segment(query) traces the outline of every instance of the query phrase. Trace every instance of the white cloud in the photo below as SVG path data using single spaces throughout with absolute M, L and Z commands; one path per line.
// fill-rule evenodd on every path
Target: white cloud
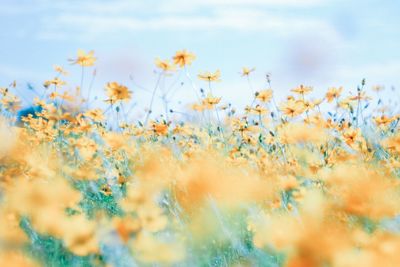
M 145 17 L 123 14 L 119 15 L 117 14 L 101 15 L 82 12 L 78 13 L 64 12 L 55 16 L 51 16 L 43 19 L 43 29 L 40 33 L 40 38 L 49 39 L 55 38 L 60 39 L 63 35 L 66 39 L 70 35 L 83 37 L 87 39 L 93 38 L 110 33 L 125 33 L 136 31 L 202 31 L 231 30 L 249 32 L 257 31 L 262 32 L 275 33 L 279 35 L 287 35 L 299 33 L 307 31 L 323 32 L 337 37 L 337 33 L 333 26 L 323 20 L 315 18 L 291 17 L 276 14 L 254 8 L 218 8 L 209 13 L 201 14 L 194 13 L 182 14 L 162 14 Z
M 318 6 L 326 4 L 332 0 L 192 0 L 188 1 L 182 0 L 171 0 L 169 1 L 158 1 L 157 10 L 165 12 L 183 12 L 194 11 L 201 8 L 216 9 L 220 8 L 233 7 L 239 8 L 254 7 L 258 8 L 261 7 L 267 8 L 270 7 L 281 7 L 302 8 L 306 8 Z
M 16 17 L 30 15 L 37 25 L 38 32 L 34 33 L 30 32 L 30 35 L 34 34 L 41 39 L 52 40 L 62 40 L 72 37 L 82 39 L 93 39 L 103 34 L 119 32 L 123 33 L 136 31 L 181 30 L 226 30 L 273 32 L 281 34 L 290 34 L 297 31 L 310 30 L 333 32 L 333 28 L 324 20 L 310 17 L 304 18 L 297 17 L 287 14 L 272 13 L 271 8 L 282 7 L 286 9 L 311 8 L 328 4 L 333 0 L 189 0 L 149 0 L 145 1 L 127 0 L 104 1 L 98 0 L 89 0 L 85 1 L 77 0 L 36 0 L 34 5 L 29 1 L 22 0 L 17 4 L 10 0 L 4 0 L 0 13 Z

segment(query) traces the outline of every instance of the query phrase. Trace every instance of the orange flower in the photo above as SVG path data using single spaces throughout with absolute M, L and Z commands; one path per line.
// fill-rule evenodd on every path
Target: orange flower
M 138 232 L 140 229 L 140 222 L 138 219 L 134 219 L 130 217 L 121 218 L 117 217 L 118 218 L 114 218 L 112 222 L 117 232 L 117 233 L 123 242 L 126 243 L 128 242 L 131 236 L 131 234 Z
M 173 56 L 174 64 L 181 66 L 179 67 L 183 67 L 187 65 L 191 65 L 191 63 L 195 60 L 196 56 L 192 53 L 188 52 L 185 50 L 180 50 L 182 51 L 177 51 L 174 57 Z
M 327 93 L 326 94 L 326 98 L 328 102 L 329 103 L 333 101 L 335 99 L 339 98 L 340 95 L 343 89 L 343 87 L 335 88 L 337 87 L 332 87 L 330 88 L 329 88 Z
M 107 83 L 106 88 L 109 99 L 105 101 L 112 103 L 111 104 L 118 102 L 118 101 L 129 100 L 131 99 L 131 92 L 127 87 L 116 82 L 109 82 L 111 83 Z
M 154 123 L 153 126 L 153 130 L 156 134 L 161 135 L 166 135 L 168 132 L 168 126 L 167 124 L 159 123 Z

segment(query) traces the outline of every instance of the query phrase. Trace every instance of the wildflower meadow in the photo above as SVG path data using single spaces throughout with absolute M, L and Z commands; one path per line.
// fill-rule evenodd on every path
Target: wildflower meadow
M 138 89 L 116 81 L 94 86 L 91 81 L 97 60 L 96 52 L 79 50 L 74 58 L 64 64 L 68 67 L 55 66 L 53 75 L 40 86 L 27 88 L 17 80 L 0 88 L 0 266 L 8 267 L 31 266 L 272 266 L 307 267 L 319 266 L 350 267 L 400 266 L 400 146 L 398 102 L 386 94 L 383 86 L 368 84 L 368 80 L 361 80 L 355 88 L 328 87 L 321 98 L 315 98 L 312 85 L 298 85 L 284 98 L 276 96 L 271 75 L 267 74 L 263 85 L 258 87 L 254 84 L 247 89 L 253 100 L 243 109 L 236 109 L 217 89 L 224 82 L 223 72 L 216 70 L 195 73 L 190 66 L 197 59 L 193 51 L 179 50 L 168 59 L 155 59 L 157 85 L 151 89 L 146 109 L 139 118 L 130 116 L 137 108 L 131 105 Z M 177 112 L 168 102 L 179 88 L 179 82 L 161 88 L 160 83 L 168 76 L 190 85 L 195 102 L 182 101 L 187 104 L 186 117 Z M 238 75 L 250 82 L 257 69 L 245 66 Z M 30 90 L 35 95 L 30 106 L 22 105 L 23 90 Z M 70 69 L 83 73 L 77 83 L 71 80 Z M 105 98 L 96 97 L 97 91 L 104 91 Z

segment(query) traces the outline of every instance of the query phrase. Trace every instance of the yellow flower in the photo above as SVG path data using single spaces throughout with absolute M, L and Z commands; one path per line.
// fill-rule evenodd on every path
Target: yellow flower
M 64 70 L 61 66 L 55 65 L 53 67 L 55 71 L 62 75 L 68 75 L 68 72 Z
M 335 99 L 339 98 L 340 95 L 343 89 L 343 87 L 335 88 L 337 87 L 333 87 L 329 88 L 326 94 L 326 98 L 328 102 L 329 103 L 333 101 Z
M 305 109 L 304 105 L 302 102 L 290 100 L 281 105 L 280 109 L 284 114 L 289 116 L 293 118 L 303 113 Z
M 313 89 L 313 88 L 308 86 L 300 85 L 300 86 L 295 88 L 291 90 L 292 92 L 297 93 L 303 95 L 308 93 L 312 91 Z
M 83 67 L 93 66 L 96 60 L 96 57 L 94 57 L 94 51 L 89 51 L 91 52 L 87 53 L 81 49 L 78 49 L 77 56 L 77 58 L 75 59 L 69 60 L 73 63 L 71 64 L 77 64 Z
M 191 106 L 190 104 L 190 108 L 195 111 L 201 112 L 204 111 L 205 107 L 203 104 L 193 103 Z
M 313 109 L 315 106 L 313 102 L 301 100 L 299 100 L 295 102 L 297 102 L 302 103 L 305 111 L 309 111 Z
M 110 147 L 112 151 L 116 151 L 120 149 L 126 149 L 128 146 L 128 137 L 124 135 L 114 132 L 106 132 L 103 138 L 108 146 Z
M 242 77 L 247 76 L 249 76 L 251 72 L 254 72 L 255 70 L 255 68 L 252 68 L 250 69 L 246 67 L 243 67 L 242 70 L 241 75 Z
M 391 118 L 385 115 L 381 115 L 383 116 L 374 117 L 374 119 L 375 123 L 379 126 L 385 126 L 389 124 L 394 120 L 395 120 L 395 117 L 393 117 Z
M 387 149 L 392 152 L 400 153 L 400 136 L 398 135 L 391 137 L 386 139 L 381 142 L 383 146 Z
M 353 106 L 352 105 L 350 98 L 348 98 L 341 100 L 339 103 L 339 107 L 343 108 L 344 109 L 349 109 Z
M 51 80 L 46 80 L 43 85 L 47 88 L 48 87 L 51 85 L 54 85 L 56 88 L 61 87 L 61 86 L 67 84 L 65 83 L 67 82 L 63 81 L 57 77 Z
M 57 95 L 62 99 L 68 101 L 73 101 L 75 99 L 74 96 L 69 95 L 67 91 L 62 94 Z
M 105 101 L 112 103 L 110 104 L 113 104 L 119 101 L 126 101 L 131 99 L 131 92 L 127 87 L 116 82 L 108 82 L 106 86 L 107 94 L 109 98 L 109 99 Z
M 89 110 L 83 114 L 87 117 L 91 118 L 94 121 L 99 122 L 104 120 L 105 119 L 103 113 L 104 112 L 100 109 L 91 109 L 93 110 Z
M 216 105 L 220 102 L 221 98 L 222 97 L 213 97 L 210 95 L 206 97 L 202 102 L 202 103 L 206 109 L 213 109 L 215 105 Z
M 155 60 L 155 64 L 156 66 L 164 71 L 171 71 L 175 70 L 175 66 L 172 64 L 171 64 L 169 60 L 162 60 L 158 58 Z
M 49 94 L 49 98 L 53 100 L 57 98 L 58 97 L 58 93 L 57 92 L 53 92 Z
M 358 129 L 349 129 L 343 133 L 343 137 L 347 145 L 348 144 L 350 146 L 354 144 L 354 143 L 362 138 L 361 135 L 360 130 Z
M 312 102 L 313 106 L 317 106 L 320 105 L 323 101 L 323 99 L 316 99 Z
M 267 102 L 268 102 L 272 99 L 273 93 L 274 92 L 270 89 L 266 89 L 268 90 L 265 90 L 258 92 L 257 96 L 255 97 L 259 100 L 266 103 Z
M 209 81 L 207 82 L 216 81 L 220 81 L 220 77 L 221 75 L 220 70 L 218 70 L 213 73 L 209 72 L 204 72 L 199 74 L 198 77 L 200 80 Z
M 367 96 L 365 92 L 365 91 L 362 92 L 357 94 L 357 95 L 349 97 L 349 100 L 354 101 L 369 100 L 372 98 L 368 96 Z
M 11 111 L 9 112 L 14 112 L 18 111 L 21 107 L 21 100 L 16 96 L 9 94 L 7 96 L 2 98 L 0 101 L 0 102 L 6 110 Z
M 191 65 L 191 63 L 195 60 L 196 56 L 192 53 L 188 52 L 185 50 L 180 50 L 182 51 L 177 51 L 174 57 L 173 56 L 174 64 L 181 66 L 179 67 L 183 67 L 187 65 Z
M 291 123 L 283 125 L 278 131 L 281 142 L 285 144 L 308 143 L 315 145 L 319 145 L 323 144 L 328 140 L 328 136 L 323 128 L 317 126 L 313 126 L 302 123 Z
M 261 115 L 266 114 L 268 110 L 263 107 L 259 105 L 255 105 L 257 106 L 255 108 L 251 108 L 250 111 L 252 113 L 257 115 Z

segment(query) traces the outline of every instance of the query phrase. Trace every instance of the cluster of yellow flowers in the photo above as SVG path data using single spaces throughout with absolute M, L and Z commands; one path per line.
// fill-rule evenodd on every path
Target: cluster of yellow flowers
M 302 85 L 292 90 L 292 94 L 278 105 L 268 79 L 269 86 L 255 92 L 253 102 L 241 112 L 221 103 L 222 98 L 214 96 L 210 83 L 220 80 L 221 71 L 200 73 L 198 78 L 209 83 L 210 93 L 198 95 L 198 101 L 191 106 L 199 120 L 168 120 L 164 117 L 150 119 L 150 111 L 144 121 L 128 121 L 123 104 L 132 99 L 132 90 L 114 81 L 105 84 L 107 109 L 90 107 L 90 100 L 83 97 L 81 86 L 62 92 L 68 84 L 64 79 L 68 72 L 56 65 L 56 78 L 44 82 L 43 97 L 35 99 L 30 111 L 21 110 L 21 103 L 16 93 L 17 83 L 1 89 L 0 110 L 0 246 L 0 266 L 155 266 L 175 265 L 180 266 L 288 266 L 292 267 L 315 266 L 400 266 L 400 240 L 398 216 L 400 212 L 400 136 L 398 132 L 399 116 L 389 107 L 384 107 L 382 98 L 375 101 L 367 95 L 364 80 L 354 95 L 345 96 L 342 88 L 330 87 L 323 99 L 309 98 L 312 87 Z M 182 71 L 193 84 L 188 67 L 196 57 L 184 49 L 176 53 L 172 61 L 156 59 L 156 65 L 164 76 L 167 72 Z M 95 65 L 94 53 L 79 50 L 78 57 L 70 61 L 85 68 Z M 248 80 L 255 68 L 243 68 L 241 75 Z M 383 87 L 374 87 L 374 91 L 381 91 Z M 375 111 L 369 110 L 375 104 Z

